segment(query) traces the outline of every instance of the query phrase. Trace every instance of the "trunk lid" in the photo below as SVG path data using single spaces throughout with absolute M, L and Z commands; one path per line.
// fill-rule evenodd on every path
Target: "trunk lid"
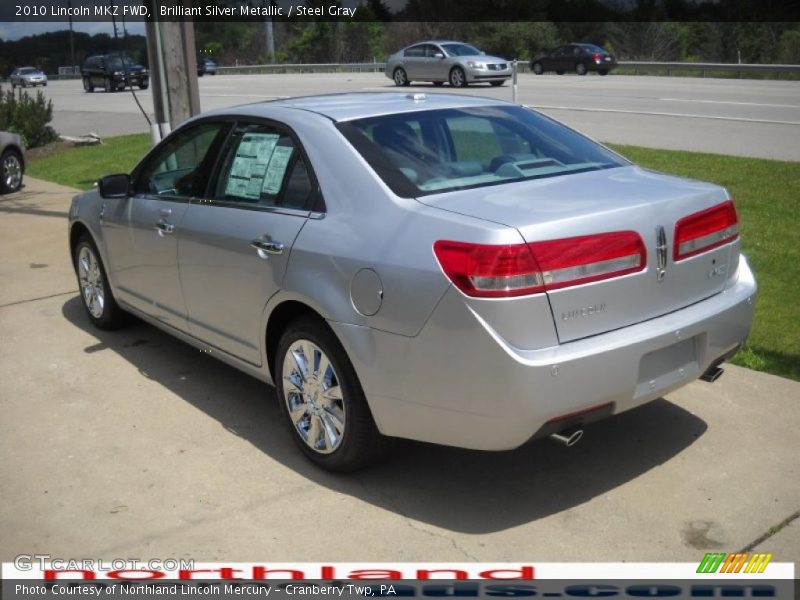
M 738 240 L 677 262 L 673 260 L 675 225 L 682 218 L 724 202 L 729 198 L 725 190 L 716 185 L 674 177 L 630 166 L 611 169 L 446 193 L 421 197 L 419 202 L 445 210 L 494 222 L 516 228 L 527 243 L 620 231 L 635 231 L 642 237 L 646 251 L 646 268 L 642 271 L 604 280 L 547 291 L 560 343 L 594 335 L 647 320 L 679 309 L 721 292 L 729 275 L 735 272 L 739 254 Z M 667 251 L 657 251 L 660 227 L 663 230 Z M 664 268 L 663 278 L 658 277 L 658 267 Z

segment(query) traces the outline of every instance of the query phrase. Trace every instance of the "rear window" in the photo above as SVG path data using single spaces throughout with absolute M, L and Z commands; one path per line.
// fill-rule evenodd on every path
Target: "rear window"
M 589 139 L 546 117 L 526 108 L 514 106 L 486 107 L 437 110 L 373 117 L 340 123 L 336 126 L 397 196 L 414 197 L 449 191 L 618 167 L 629 163 Z

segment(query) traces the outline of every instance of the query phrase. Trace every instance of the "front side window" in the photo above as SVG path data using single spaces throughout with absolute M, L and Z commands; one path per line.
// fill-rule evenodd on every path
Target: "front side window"
M 620 157 L 585 137 L 546 117 L 523 107 L 511 106 L 486 107 L 436 110 L 373 117 L 340 123 L 337 127 L 393 191 L 400 196 L 411 197 L 449 191 L 616 167 L 629 164 Z
M 229 140 L 217 182 L 214 198 L 222 201 L 268 207 L 281 207 L 302 210 L 307 207 L 312 191 L 310 174 L 304 159 L 290 136 L 285 132 L 267 125 L 255 124 L 238 125 Z
M 219 144 L 229 126 L 221 123 L 201 123 L 179 133 L 165 144 L 150 157 L 137 178 L 137 192 L 141 193 L 182 198 L 187 199 L 204 194 L 215 155 L 211 147 Z

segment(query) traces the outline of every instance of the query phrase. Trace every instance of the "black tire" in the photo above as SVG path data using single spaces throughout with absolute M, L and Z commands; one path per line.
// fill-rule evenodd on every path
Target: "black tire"
M 449 82 L 452 87 L 461 88 L 465 88 L 468 84 L 464 70 L 460 67 L 455 67 L 450 71 L 449 78 Z
M 114 87 L 113 87 L 111 79 L 109 77 L 105 77 L 107 78 L 104 78 L 104 92 L 106 93 L 110 93 L 114 91 Z
M 557 70 L 556 73 L 558 75 L 564 75 L 565 73 L 565 71 L 563 70 Z
M 91 81 L 88 77 L 84 77 L 83 80 L 83 85 L 85 92 L 89 93 L 93 93 L 94 91 L 94 86 L 91 82 Z
M 491 86 L 496 87 L 504 86 L 505 80 L 500 80 L 498 81 L 492 81 L 490 82 Z
M 139 87 L 141 90 L 145 90 L 148 89 L 149 85 L 149 84 L 146 83 L 144 84 L 139 85 Z
M 104 330 L 113 330 L 125 326 L 129 321 L 129 315 L 120 308 L 114 298 L 108 280 L 102 259 L 93 240 L 88 234 L 84 234 L 78 240 L 73 250 L 73 263 L 78 281 L 79 293 L 86 313 L 93 325 Z M 80 271 L 78 261 L 84 248 L 90 251 L 96 259 L 102 286 L 103 295 L 102 312 L 95 315 L 89 308 L 89 303 L 81 282 Z
M 393 80 L 396 86 L 400 87 L 409 86 L 410 84 L 406 71 L 401 67 L 397 67 L 393 72 Z
M 14 192 L 20 189 L 22 186 L 23 172 L 22 174 L 23 164 L 22 158 L 19 152 L 12 148 L 8 148 L 0 157 L 0 193 L 4 194 Z M 19 179 L 7 177 L 6 168 L 6 162 L 10 160 L 17 167 L 19 176 Z
M 45 87 L 48 85 L 47 82 L 44 82 L 43 85 Z
M 202 77 L 204 74 L 205 73 L 201 71 L 199 72 L 198 73 L 198 77 Z
M 609 71 L 608 69 L 602 69 L 598 70 L 598 72 L 599 75 L 604 76 L 608 75 Z
M 575 66 L 575 71 L 577 75 L 583 76 L 587 74 L 588 70 L 585 64 L 581 62 L 577 62 Z
M 533 73 L 537 75 L 541 75 L 545 72 L 543 66 L 541 62 L 535 62 L 532 66 Z
M 381 435 L 376 426 L 359 381 L 352 365 L 339 341 L 323 321 L 309 317 L 301 317 L 289 324 L 280 339 L 275 358 L 274 371 L 278 401 L 286 423 L 295 442 L 301 450 L 312 462 L 326 470 L 336 472 L 349 472 L 363 468 L 383 458 L 391 446 L 391 440 Z M 289 415 L 288 398 L 284 390 L 283 372 L 285 359 L 292 345 L 302 340 L 310 342 L 326 355 L 331 365 L 341 392 L 341 401 L 344 418 L 344 432 L 333 452 L 324 453 L 310 447 Z M 307 423 L 310 428 L 312 416 L 306 412 L 301 418 L 309 417 Z
M 26 88 L 27 87 L 27 83 L 23 80 L 21 83 L 21 87 L 24 88 Z
M 433 82 L 432 82 L 434 86 L 439 87 L 445 86 L 444 85 L 445 82 L 441 81 L 435 81 Z

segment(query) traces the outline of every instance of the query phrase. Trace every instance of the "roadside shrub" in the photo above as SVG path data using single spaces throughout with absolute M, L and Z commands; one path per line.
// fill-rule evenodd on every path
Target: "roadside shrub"
M 0 130 L 10 131 L 19 134 L 27 148 L 34 148 L 58 140 L 58 135 L 49 124 L 52 119 L 52 101 L 46 99 L 41 91 L 37 91 L 36 96 L 32 97 L 29 93 L 21 90 L 16 94 L 12 90 L 0 91 Z

